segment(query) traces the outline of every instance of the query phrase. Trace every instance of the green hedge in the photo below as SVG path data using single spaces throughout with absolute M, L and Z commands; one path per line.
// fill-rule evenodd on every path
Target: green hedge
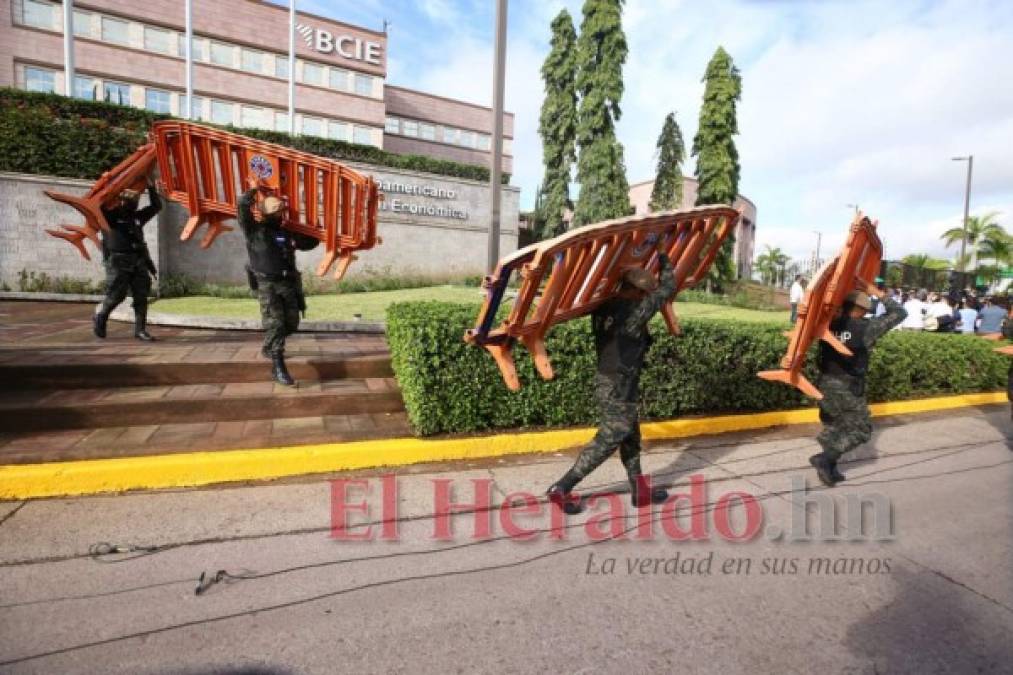
M 592 391 L 595 357 L 589 319 L 574 321 L 554 327 L 546 342 L 557 377 L 548 383 L 538 378 L 526 350 L 520 345 L 513 349 L 523 389 L 515 393 L 506 388 L 491 356 L 484 350 L 463 343 L 462 335 L 474 322 L 479 306 L 442 303 L 400 303 L 388 308 L 387 332 L 394 368 L 414 430 L 420 435 L 537 426 L 586 425 L 596 423 Z M 783 324 L 744 324 L 723 320 L 683 320 L 683 337 L 671 338 L 659 317 L 651 325 L 655 338 L 641 382 L 641 412 L 646 419 L 671 418 L 689 414 L 774 410 L 813 405 L 811 401 L 785 385 L 759 380 L 755 372 L 776 367 L 786 347 Z M 1009 358 L 992 352 L 995 344 L 970 336 L 891 332 L 872 352 L 869 381 L 870 401 L 878 401 L 1001 389 L 1006 385 Z M 813 359 L 809 359 L 807 376 L 814 378 Z
M 93 179 L 119 162 L 145 142 L 145 134 L 153 122 L 172 117 L 130 107 L 0 87 L 0 171 Z M 295 136 L 279 132 L 223 127 L 230 131 L 329 158 L 480 181 L 489 181 L 489 171 L 486 167 L 415 155 L 394 154 L 375 147 L 307 136 Z M 509 183 L 509 175 L 504 175 L 504 183 Z

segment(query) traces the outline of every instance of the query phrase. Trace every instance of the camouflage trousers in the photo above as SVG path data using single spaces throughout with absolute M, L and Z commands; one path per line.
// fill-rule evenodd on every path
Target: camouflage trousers
M 856 385 L 849 381 L 836 378 L 822 378 L 818 385 L 824 397 L 819 403 L 820 419 L 824 427 L 817 437 L 824 454 L 831 460 L 836 461 L 844 454 L 867 442 L 872 436 L 872 425 L 862 382 L 860 393 L 855 390 Z
M 271 357 L 284 354 L 286 337 L 298 329 L 300 321 L 300 311 L 301 285 L 298 280 L 284 280 L 280 281 L 259 281 L 258 295 L 263 327 L 265 336 L 262 353 Z
M 617 387 L 613 381 L 598 375 L 595 381 L 595 392 L 599 413 L 600 422 L 598 431 L 590 443 L 583 448 L 573 466 L 571 471 L 582 479 L 593 471 L 619 448 L 621 460 L 629 476 L 633 477 L 641 474 L 640 456 L 641 440 L 637 402 L 636 387 Z M 617 389 L 625 389 L 630 396 L 625 397 L 618 395 Z
M 142 316 L 146 315 L 148 296 L 152 283 L 151 278 L 144 259 L 137 255 L 112 253 L 104 262 L 106 277 L 106 294 L 99 311 L 107 317 L 125 298 L 129 293 L 132 297 L 134 310 L 137 315 Z

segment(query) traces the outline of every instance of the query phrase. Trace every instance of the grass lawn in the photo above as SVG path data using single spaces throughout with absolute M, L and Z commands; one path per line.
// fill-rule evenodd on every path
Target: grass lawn
M 383 321 L 386 308 L 394 302 L 428 300 L 480 304 L 483 299 L 477 288 L 458 286 L 438 286 L 403 290 L 360 293 L 316 295 L 307 297 L 307 321 L 333 321 L 352 320 L 355 313 L 361 314 L 362 321 Z M 151 306 L 157 313 L 256 319 L 260 316 L 257 299 L 230 299 L 202 296 L 191 296 L 159 300 Z M 771 312 L 689 302 L 685 303 L 676 302 L 676 312 L 681 317 L 728 319 L 753 322 L 783 322 L 787 327 L 789 315 L 787 311 Z

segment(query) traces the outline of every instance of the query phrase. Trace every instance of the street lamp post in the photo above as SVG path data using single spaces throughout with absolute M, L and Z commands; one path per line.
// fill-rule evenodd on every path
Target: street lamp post
M 973 161 L 973 155 L 967 155 L 969 156 L 953 157 L 951 161 L 967 161 L 967 171 L 964 203 L 963 224 L 963 235 L 961 244 L 960 263 L 961 271 L 966 273 L 966 251 L 968 231 L 969 209 L 969 203 L 972 179 Z
M 503 146 L 503 122 L 507 9 L 507 0 L 497 0 L 496 9 L 493 108 L 492 131 L 492 164 L 490 168 L 491 218 L 488 239 L 488 270 L 490 274 L 494 271 L 499 259 L 499 248 L 502 187 L 501 183 Z
M 74 10 L 74 5 L 73 0 L 64 0 L 63 5 L 63 37 L 64 59 L 64 74 L 65 72 L 64 92 L 67 97 L 74 97 L 75 71 L 73 18 Z
M 818 269 L 820 262 L 820 257 L 821 243 L 822 233 L 819 231 L 814 231 L 817 237 L 816 251 L 815 256 L 815 268 Z

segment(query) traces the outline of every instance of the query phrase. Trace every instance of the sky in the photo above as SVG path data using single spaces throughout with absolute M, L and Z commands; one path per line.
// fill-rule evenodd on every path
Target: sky
M 950 158 L 974 154 L 971 214 L 999 211 L 999 222 L 1013 229 L 1013 1 L 818 0 L 626 0 L 622 22 L 629 47 L 617 134 L 624 148 L 630 184 L 654 177 L 656 141 L 666 114 L 674 110 L 689 148 L 697 126 L 706 64 L 718 46 L 726 48 L 742 73 L 743 91 L 739 109 L 740 192 L 757 205 L 757 253 L 775 245 L 797 260 L 810 257 L 821 231 L 823 254 L 842 245 L 856 204 L 878 223 L 889 260 L 918 252 L 951 259 L 958 251 L 945 248 L 938 235 L 961 224 L 967 164 Z M 378 30 L 389 20 L 388 83 L 491 106 L 494 0 L 297 0 L 298 9 Z M 512 0 L 509 6 L 506 107 L 516 115 L 513 183 L 522 188 L 521 209 L 531 208 L 542 173 L 538 118 L 543 92 L 539 69 L 548 51 L 551 19 L 565 6 L 580 29 L 580 0 Z M 683 172 L 692 176 L 695 161 L 689 157 Z

